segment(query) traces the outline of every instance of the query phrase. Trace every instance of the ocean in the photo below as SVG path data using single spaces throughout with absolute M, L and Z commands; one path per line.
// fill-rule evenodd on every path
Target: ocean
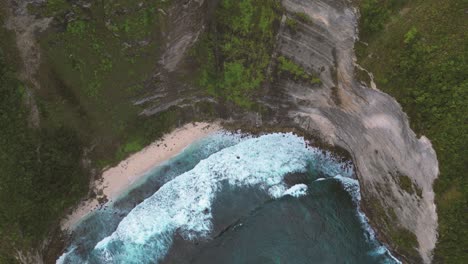
M 93 212 L 77 224 L 65 253 L 58 259 L 57 263 L 380 263 L 399 263 L 377 239 L 366 218 L 359 208 L 360 199 L 359 184 L 355 177 L 352 164 L 334 157 L 333 153 L 310 147 L 303 138 L 290 133 L 276 133 L 255 137 L 241 134 L 217 133 L 192 144 L 177 156 L 154 168 L 133 187 L 116 200 L 104 205 L 101 209 Z

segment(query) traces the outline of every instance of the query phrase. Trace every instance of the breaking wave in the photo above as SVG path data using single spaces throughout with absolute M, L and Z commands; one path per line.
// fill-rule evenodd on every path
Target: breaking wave
M 278 133 L 255 137 L 247 137 L 236 134 L 217 134 L 199 142 L 167 164 L 172 170 L 156 168 L 138 188 L 145 188 L 148 184 L 156 186 L 150 195 L 145 195 L 142 201 L 124 204 L 126 200 L 131 200 L 135 193 L 128 192 L 122 200 L 109 205 L 109 211 L 106 215 L 97 213 L 79 225 L 67 253 L 61 256 L 57 263 L 162 263 L 174 247 L 186 243 L 207 245 L 232 227 L 226 225 L 221 233 L 215 227 L 221 226 L 218 220 L 221 210 L 214 211 L 214 204 L 222 199 L 241 200 L 250 196 L 235 195 L 229 198 L 220 198 L 233 190 L 254 190 L 260 194 L 249 199 L 248 203 L 255 208 L 261 208 L 268 200 L 301 199 L 314 192 L 308 188 L 316 183 L 312 179 L 321 184 L 331 180 L 337 180 L 350 195 L 355 207 L 355 215 L 359 218 L 368 247 L 367 256 L 377 256 L 381 263 L 399 263 L 391 255 L 385 247 L 378 242 L 364 215 L 359 209 L 360 195 L 358 182 L 353 177 L 352 165 L 348 162 L 342 162 L 335 159 L 331 153 L 310 147 L 304 139 L 290 133 Z M 96 222 L 104 219 L 113 219 L 106 228 L 93 228 Z M 233 215 L 233 221 L 240 221 L 245 213 L 225 212 Z M 180 160 L 191 160 L 190 165 L 183 165 Z M 86 231 L 90 227 L 93 231 Z

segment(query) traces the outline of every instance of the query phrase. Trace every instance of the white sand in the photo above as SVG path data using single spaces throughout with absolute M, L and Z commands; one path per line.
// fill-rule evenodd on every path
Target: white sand
M 159 140 L 154 142 L 139 152 L 134 154 L 114 167 L 106 170 L 102 173 L 102 178 L 98 180 L 94 183 L 94 192 L 107 197 L 110 201 L 114 200 L 121 194 L 130 187 L 148 171 L 176 155 L 188 146 L 194 142 L 213 133 L 221 130 L 220 125 L 216 123 L 212 124 L 206 123 L 190 123 L 165 135 Z M 82 202 L 75 210 L 75 211 L 62 221 L 61 226 L 63 230 L 72 230 L 75 225 L 88 214 L 100 207 L 99 201 L 95 198 Z

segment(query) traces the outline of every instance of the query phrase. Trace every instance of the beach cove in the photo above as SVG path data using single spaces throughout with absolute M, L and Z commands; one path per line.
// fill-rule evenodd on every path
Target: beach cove
M 332 262 L 349 260 L 353 263 L 399 263 L 382 243 L 378 241 L 364 214 L 360 210 L 360 188 L 351 163 L 337 158 L 331 152 L 310 146 L 307 140 L 291 133 L 275 133 L 256 136 L 225 131 L 219 124 L 196 123 L 183 126 L 103 173 L 103 189 L 109 197 L 109 201 L 93 210 L 86 202 L 62 226 L 72 232 L 68 247 L 58 260 L 58 264 L 75 263 L 207 263 L 214 260 L 218 263 L 271 263 L 277 262 L 300 263 L 312 259 L 317 262 Z
M 93 184 L 94 193 L 102 193 L 108 201 L 112 201 L 129 188 L 140 179 L 152 168 L 168 160 L 179 153 L 185 148 L 194 142 L 200 139 L 216 132 L 221 131 L 221 126 L 217 123 L 194 122 L 185 125 L 165 135 L 140 151 L 134 154 L 122 161 L 115 167 L 103 169 L 102 175 Z M 102 205 L 97 198 L 91 198 L 80 203 L 61 223 L 62 230 L 72 230 L 75 225 L 90 213 L 102 207 Z

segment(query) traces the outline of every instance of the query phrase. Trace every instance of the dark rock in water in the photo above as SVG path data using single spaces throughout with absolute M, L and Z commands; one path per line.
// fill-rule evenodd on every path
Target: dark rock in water
M 311 176 L 305 173 L 293 173 L 285 175 L 284 180 L 284 181 L 288 187 L 291 187 L 297 184 L 305 184 L 310 183 L 312 179 Z

